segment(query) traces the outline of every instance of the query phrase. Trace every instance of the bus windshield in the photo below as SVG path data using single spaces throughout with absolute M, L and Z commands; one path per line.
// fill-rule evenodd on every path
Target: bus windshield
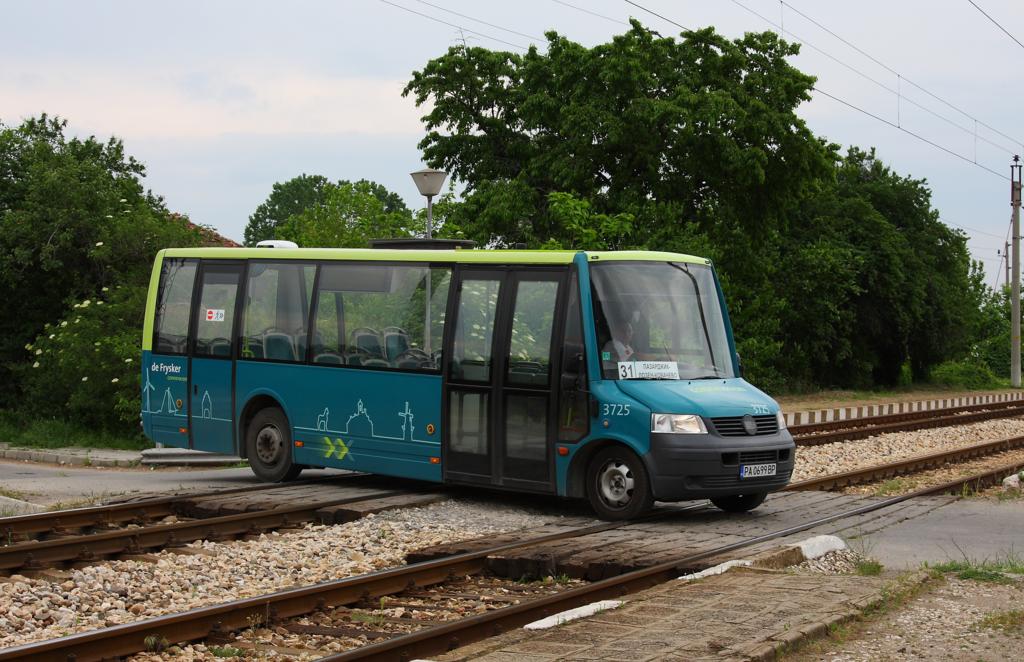
M 735 372 L 715 278 L 710 266 L 686 263 L 642 262 L 619 262 L 592 265 L 593 305 L 603 376 L 609 379 L 716 379 L 735 377 Z

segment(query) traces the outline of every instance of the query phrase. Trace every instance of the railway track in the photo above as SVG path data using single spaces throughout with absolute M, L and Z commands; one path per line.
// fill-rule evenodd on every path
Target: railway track
M 784 489 L 788 490 L 834 490 L 853 485 L 867 483 L 944 466 L 949 463 L 973 459 L 1007 451 L 1024 448 L 1024 436 L 1010 438 L 980 443 L 954 449 L 916 456 L 855 470 L 808 479 L 791 483 Z
M 231 633 L 258 624 L 279 626 L 288 631 L 343 637 L 363 636 L 370 644 L 325 658 L 331 660 L 405 660 L 437 654 L 533 621 L 581 605 L 634 592 L 679 576 L 709 559 L 835 522 L 880 510 L 919 496 L 958 491 L 964 485 L 977 486 L 1015 468 L 1002 467 L 988 472 L 902 495 L 858 505 L 824 516 L 810 517 L 798 524 L 721 545 L 710 545 L 695 553 L 683 554 L 671 560 L 580 586 L 572 586 L 542 595 L 521 595 L 492 610 L 448 622 L 427 621 L 418 629 L 402 635 L 387 631 L 385 619 L 360 623 L 359 629 L 288 624 L 287 619 L 403 594 L 423 595 L 426 588 L 451 583 L 454 590 L 466 590 L 468 579 L 486 574 L 489 557 L 507 551 L 628 526 L 633 523 L 603 523 L 376 572 L 164 616 L 1 650 L 0 660 L 75 660 L 81 662 L 133 654 L 153 647 L 153 642 L 181 642 L 205 640 L 210 644 L 235 642 Z M 703 503 L 677 512 L 705 508 Z
M 798 446 L 820 445 L 842 441 L 852 441 L 887 433 L 960 425 L 986 420 L 1024 416 L 1024 407 L 1018 402 L 995 403 L 913 412 L 792 426 L 790 430 Z
M 20 517 L 14 522 L 3 522 L 5 537 L 41 530 L 47 533 L 44 539 L 36 539 L 0 546 L 0 572 L 6 573 L 35 571 L 64 564 L 90 564 L 106 558 L 144 555 L 157 549 L 181 547 L 197 540 L 220 540 L 252 535 L 313 521 L 339 523 L 391 508 L 424 505 L 445 498 L 442 494 L 411 485 L 398 489 L 382 489 L 363 474 L 350 478 L 274 488 L 224 491 L 206 494 L 199 498 L 168 497 L 133 503 Z M 272 496 L 272 501 L 234 500 L 239 494 Z M 168 522 L 164 518 L 181 515 L 183 511 L 207 516 Z M 75 534 L 69 531 L 72 525 L 92 532 Z M 117 522 L 116 529 L 98 530 L 108 522 Z M 309 493 L 308 487 L 324 487 L 320 492 Z M 230 514 L 216 514 L 225 510 Z

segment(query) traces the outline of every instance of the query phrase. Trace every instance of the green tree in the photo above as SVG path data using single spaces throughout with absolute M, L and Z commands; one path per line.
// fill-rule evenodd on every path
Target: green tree
M 335 186 L 324 176 L 302 174 L 285 182 L 275 183 L 267 200 L 260 204 L 250 217 L 244 232 L 244 241 L 246 246 L 255 246 L 259 241 L 283 237 L 279 236 L 278 227 L 290 218 L 325 203 L 329 187 L 351 185 L 347 180 L 341 180 Z M 382 185 L 362 178 L 355 183 L 379 200 L 387 213 L 405 213 L 409 211 L 402 198 Z
M 277 237 L 293 241 L 303 246 L 332 247 L 368 247 L 370 239 L 412 236 L 415 229 L 414 217 L 404 205 L 400 210 L 390 211 L 378 194 L 381 187 L 365 180 L 353 183 L 326 184 L 323 189 L 323 198 L 321 202 L 290 217 L 277 227 Z
M 15 402 L 18 385 L 11 370 L 26 359 L 26 350 L 45 325 L 61 318 L 72 302 L 92 297 L 102 289 L 129 283 L 147 283 L 155 251 L 166 246 L 198 243 L 198 230 L 170 216 L 161 199 L 146 191 L 140 182 L 145 172 L 143 165 L 125 153 L 121 141 L 71 138 L 65 135 L 66 121 L 44 115 L 11 127 L 0 123 L 0 290 L 6 294 L 0 302 L 0 401 Z

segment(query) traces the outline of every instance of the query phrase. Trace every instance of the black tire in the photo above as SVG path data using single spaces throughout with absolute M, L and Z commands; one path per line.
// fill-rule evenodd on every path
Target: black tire
M 756 492 L 750 494 L 715 497 L 710 499 L 715 506 L 724 511 L 732 513 L 743 513 L 754 509 L 761 505 L 767 498 L 767 492 Z
M 591 460 L 587 468 L 586 481 L 586 493 L 591 506 L 601 519 L 614 521 L 634 518 L 650 509 L 653 504 L 652 490 L 646 469 L 639 457 L 628 449 L 618 445 L 600 450 Z
M 292 458 L 292 442 L 289 423 L 283 411 L 276 407 L 270 407 L 261 410 L 253 417 L 246 430 L 246 441 L 247 459 L 255 475 L 265 482 L 283 482 L 293 480 L 298 477 L 304 467 L 293 463 Z

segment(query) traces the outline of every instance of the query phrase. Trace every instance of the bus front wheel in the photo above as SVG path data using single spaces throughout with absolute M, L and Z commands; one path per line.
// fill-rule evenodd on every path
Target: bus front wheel
M 599 451 L 592 459 L 588 466 L 586 484 L 586 490 L 589 502 L 599 517 L 606 520 L 621 520 L 633 518 L 649 510 L 653 504 L 650 484 L 646 469 L 638 456 L 624 447 L 614 446 Z
M 260 410 L 253 418 L 247 429 L 246 446 L 249 464 L 257 477 L 267 482 L 281 482 L 295 479 L 301 472 L 303 467 L 292 462 L 292 443 L 289 424 L 283 411 L 275 407 Z

